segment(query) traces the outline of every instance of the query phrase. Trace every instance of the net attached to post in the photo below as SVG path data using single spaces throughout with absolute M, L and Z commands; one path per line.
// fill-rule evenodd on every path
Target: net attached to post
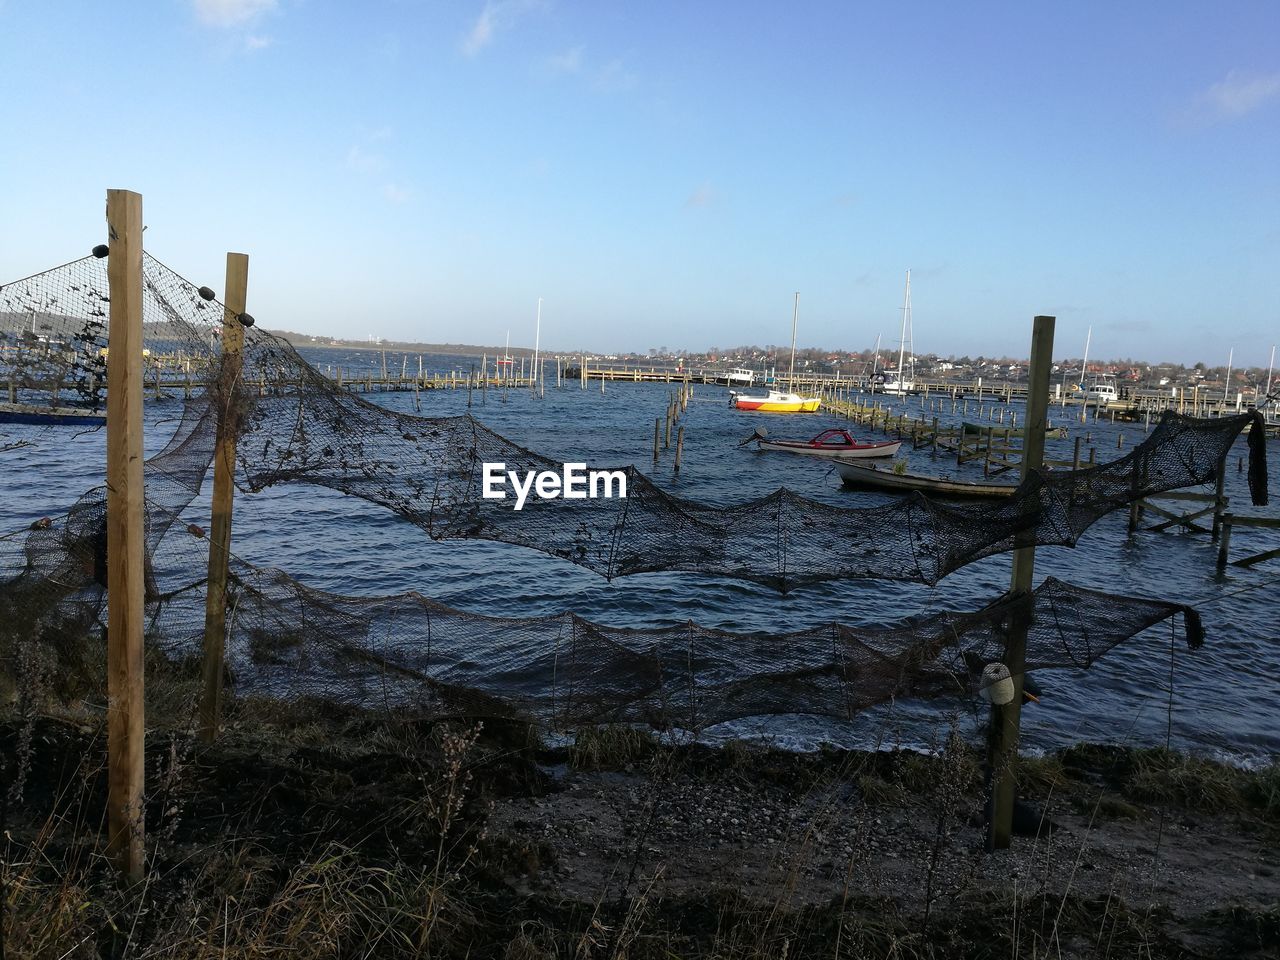
M 933 583 L 967 563 L 1029 543 L 1071 545 L 1097 519 L 1144 496 L 1212 480 L 1251 415 L 1205 420 L 1166 413 L 1156 429 L 1127 456 L 1095 468 L 1031 475 L 1008 500 L 987 504 L 942 504 L 918 494 L 883 507 L 835 507 L 784 490 L 734 507 L 713 507 L 672 496 L 632 467 L 626 467 L 627 498 L 531 501 L 520 511 L 481 496 L 483 463 L 498 462 L 520 471 L 560 470 L 561 464 L 502 438 L 470 416 L 433 418 L 391 412 L 345 391 L 308 365 L 286 341 L 247 328 L 240 379 L 219 376 L 220 305 L 150 257 L 145 257 L 144 323 L 156 391 L 188 395 L 179 425 L 167 447 L 147 461 L 148 605 L 151 643 L 178 658 L 195 652 L 203 627 L 204 543 L 188 536 L 178 519 L 208 473 L 219 419 L 235 424 L 242 478 L 250 491 L 282 483 L 322 485 L 382 505 L 438 538 L 481 538 L 537 549 L 610 577 L 668 569 L 742 578 L 781 588 L 823 580 L 875 578 Z M 440 712 L 486 712 L 566 723 L 629 720 L 697 728 L 735 717 L 784 711 L 844 717 L 891 696 L 963 691 L 975 663 L 1000 657 L 1011 599 L 972 614 L 942 614 L 875 632 L 837 625 L 773 635 L 724 633 L 690 624 L 654 631 L 623 630 L 571 616 L 501 621 L 452 610 L 418 595 L 366 600 L 320 593 L 276 572 L 236 565 L 227 657 L 241 691 L 379 702 L 434 704 Z M 60 517 L 0 535 L 0 653 L 15 678 L 29 667 L 72 677 L 93 659 L 104 615 L 105 495 L 98 486 Z M 73 391 L 84 409 L 99 409 L 105 376 L 105 261 L 89 258 L 0 289 L 6 349 L 0 375 L 24 407 L 57 409 Z M 1036 593 L 1028 666 L 1080 666 L 1182 607 L 1101 594 L 1048 580 Z M 1266 479 L 1260 428 L 1251 432 L 1253 499 L 1265 502 Z

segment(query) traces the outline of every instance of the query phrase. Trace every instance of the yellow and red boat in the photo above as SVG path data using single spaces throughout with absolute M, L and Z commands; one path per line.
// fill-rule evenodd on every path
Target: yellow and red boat
M 807 398 L 791 392 L 786 392 L 770 389 L 765 397 L 741 396 L 734 391 L 730 392 L 731 406 L 738 410 L 787 413 L 816 412 L 820 404 L 820 398 Z M 799 293 L 797 292 L 794 299 L 791 353 L 791 363 L 787 381 L 788 387 L 794 383 L 795 352 Z
M 816 412 L 820 404 L 820 398 L 806 398 L 794 393 L 770 390 L 765 397 L 756 397 L 739 395 L 735 392 L 731 392 L 731 405 L 738 410 L 765 412 Z

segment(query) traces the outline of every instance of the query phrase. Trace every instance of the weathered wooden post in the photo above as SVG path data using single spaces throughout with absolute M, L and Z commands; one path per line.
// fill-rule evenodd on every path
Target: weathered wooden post
M 142 269 L 143 241 L 142 196 L 128 190 L 107 190 L 109 245 L 108 275 L 110 303 L 107 382 L 107 513 L 106 517 L 108 612 L 107 657 L 108 705 L 108 853 L 122 872 L 135 881 L 142 879 L 144 867 L 144 641 L 145 512 L 143 458 L 143 302 Z
M 653 459 L 655 463 L 659 460 L 660 436 L 660 418 L 655 418 L 653 445 Z
M 678 429 L 674 465 L 674 471 L 677 475 L 680 471 L 682 456 L 684 435 L 685 427 L 681 424 Z
M 243 352 L 244 330 L 240 317 L 246 311 L 248 258 L 246 254 L 228 253 L 226 260 L 226 280 L 222 326 L 222 354 L 216 391 L 217 415 L 209 552 L 203 663 L 203 689 L 199 713 L 199 735 L 206 744 L 216 739 L 221 717 L 222 684 L 226 626 L 226 595 L 232 527 L 235 458 Z
M 1225 477 L 1227 465 L 1227 454 L 1224 453 L 1217 467 L 1217 472 L 1214 502 L 1214 508 L 1211 538 L 1212 542 L 1218 542 L 1222 525 L 1222 519 L 1227 503 L 1225 495 Z
M 1010 845 L 1016 782 L 1016 766 L 1027 637 L 1031 613 L 1029 601 L 1034 571 L 1035 531 L 1029 526 L 1015 535 L 1010 594 L 1026 601 L 1012 616 L 1006 642 L 1004 662 L 1013 679 L 1013 698 L 1009 703 L 992 707 L 987 759 L 991 776 L 991 819 L 988 827 L 987 846 L 989 850 L 1004 849 Z M 1042 468 L 1055 317 L 1038 315 L 1034 320 L 1020 478 L 1025 480 L 1031 471 Z
M 1222 515 L 1222 525 L 1217 558 L 1217 571 L 1223 572 L 1228 564 L 1230 540 L 1234 518 L 1233 513 L 1227 512 Z

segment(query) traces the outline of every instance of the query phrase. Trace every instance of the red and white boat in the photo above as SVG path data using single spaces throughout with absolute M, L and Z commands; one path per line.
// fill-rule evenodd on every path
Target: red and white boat
M 846 459 L 896 456 L 903 441 L 898 440 L 865 442 L 856 440 L 846 430 L 832 429 L 823 432 L 809 440 L 794 440 L 786 439 L 770 440 L 759 430 L 751 439 L 757 442 L 759 450 L 786 452 L 807 455 Z

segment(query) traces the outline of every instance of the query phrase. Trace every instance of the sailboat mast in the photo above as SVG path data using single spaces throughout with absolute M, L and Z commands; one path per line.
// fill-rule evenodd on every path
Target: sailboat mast
M 903 369 L 907 327 L 910 316 L 910 269 L 906 273 L 906 278 L 902 325 L 900 333 L 900 348 L 897 369 L 898 392 L 902 393 L 905 388 L 905 383 L 903 375 Z
M 1223 403 L 1224 407 L 1229 401 L 1229 392 L 1231 376 L 1233 364 L 1234 348 L 1229 349 L 1229 357 L 1225 384 L 1224 389 Z
M 1272 371 L 1274 366 L 1276 347 L 1273 343 L 1271 351 L 1264 396 L 1269 398 L 1271 391 Z
M 540 337 L 540 325 L 542 298 L 538 298 L 537 305 L 537 316 L 535 330 L 535 350 L 533 360 L 533 369 L 531 374 L 530 383 L 536 381 L 537 377 Z
M 1087 375 L 1087 361 L 1091 338 L 1091 324 L 1088 328 L 1084 353 L 1082 364 L 1080 388 L 1083 392 L 1086 388 L 1085 382 Z
M 788 390 L 794 391 L 794 367 L 796 347 L 796 337 L 798 317 L 798 304 L 799 292 L 795 292 L 793 311 L 793 323 L 790 366 L 788 378 Z

